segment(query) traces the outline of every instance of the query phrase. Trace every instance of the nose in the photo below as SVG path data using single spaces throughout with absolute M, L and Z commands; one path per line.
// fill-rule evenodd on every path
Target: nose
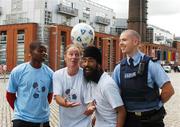
M 84 67 L 88 66 L 88 61 L 86 60 L 82 60 L 82 67 Z

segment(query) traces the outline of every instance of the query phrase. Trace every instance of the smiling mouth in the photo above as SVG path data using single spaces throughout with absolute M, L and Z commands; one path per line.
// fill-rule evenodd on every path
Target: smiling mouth
M 70 61 L 73 63 L 77 63 L 77 61 Z
M 85 68 L 86 73 L 87 72 L 91 72 L 91 69 L 89 68 Z

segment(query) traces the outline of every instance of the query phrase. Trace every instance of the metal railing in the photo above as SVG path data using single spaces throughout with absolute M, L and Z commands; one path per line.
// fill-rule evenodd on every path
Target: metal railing
M 104 17 L 98 16 L 95 17 L 95 22 L 101 24 L 105 25 L 109 25 L 110 23 L 110 19 Z
M 73 17 L 77 17 L 78 15 L 78 9 L 68 6 L 61 4 L 58 5 L 57 13 L 59 13 L 69 15 Z

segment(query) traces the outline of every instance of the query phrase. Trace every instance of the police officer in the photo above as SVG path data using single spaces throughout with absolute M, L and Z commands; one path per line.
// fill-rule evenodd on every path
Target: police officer
M 167 102 L 174 93 L 174 90 L 171 83 L 169 78 L 162 68 L 159 63 L 152 59 L 148 56 L 139 51 L 138 47 L 141 41 L 141 37 L 136 31 L 132 30 L 124 30 L 120 36 L 120 41 L 119 45 L 123 53 L 125 53 L 127 57 L 124 59 L 116 66 L 112 75 L 113 78 L 118 85 L 121 91 L 122 98 L 124 102 L 125 107 L 127 111 L 127 116 L 125 124 L 125 127 L 164 127 L 163 119 L 166 113 L 164 108 L 163 104 Z M 161 89 L 161 92 L 158 90 Z

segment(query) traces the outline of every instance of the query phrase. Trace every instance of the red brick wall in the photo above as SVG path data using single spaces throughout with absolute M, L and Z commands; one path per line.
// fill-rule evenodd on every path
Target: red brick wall
M 33 23 L 28 23 L 26 24 L 19 24 L 5 25 L 1 25 L 0 27 L 0 31 L 7 31 L 7 60 L 6 59 L 7 63 L 6 62 L 8 71 L 10 71 L 16 66 L 17 52 L 16 48 L 17 46 L 17 31 L 20 30 L 24 30 L 25 32 L 25 40 L 24 44 L 25 48 L 24 53 L 25 51 L 25 61 L 28 61 L 29 59 L 29 43 L 33 42 L 32 41 L 37 39 L 37 24 Z

